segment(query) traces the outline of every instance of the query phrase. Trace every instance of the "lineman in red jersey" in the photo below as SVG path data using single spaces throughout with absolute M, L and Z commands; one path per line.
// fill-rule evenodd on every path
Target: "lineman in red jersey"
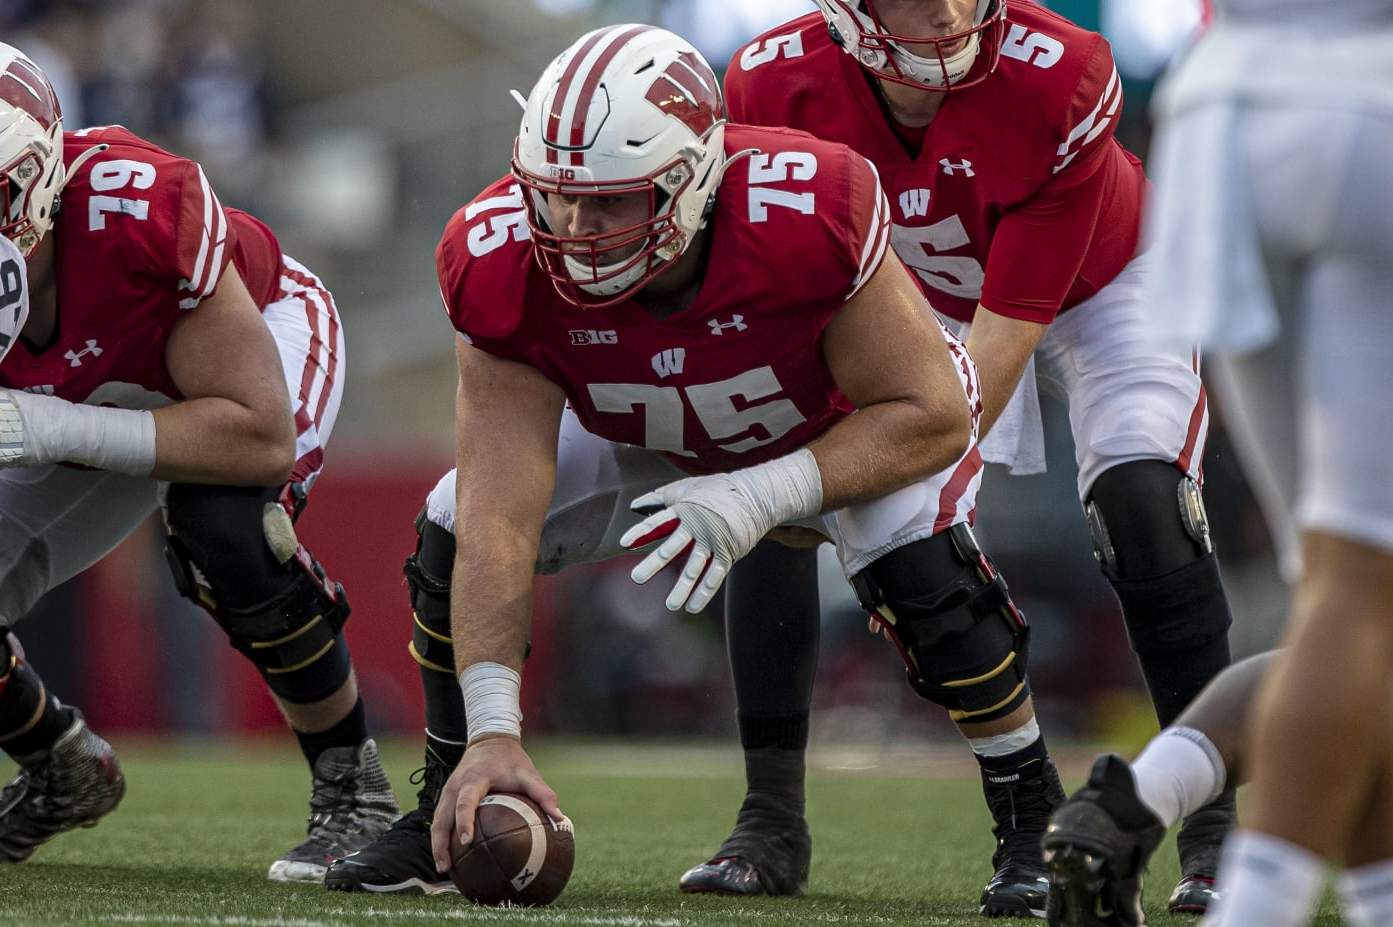
M 850 146 L 875 163 L 891 203 L 894 248 L 937 310 L 971 326 L 966 343 L 983 370 L 983 457 L 1028 473 L 1044 468 L 1032 365 L 1046 387 L 1068 401 L 1079 469 L 1078 488 L 1101 567 L 1116 592 L 1159 719 L 1165 727 L 1228 661 L 1229 613 L 1197 486 L 1208 418 L 1193 355 L 1163 352 L 1145 340 L 1141 284 L 1149 272 L 1146 257 L 1137 253 L 1144 178 L 1139 162 L 1112 137 L 1121 105 L 1120 82 L 1105 40 L 1026 0 L 817 0 L 821 11 L 770 30 L 734 55 L 725 81 L 733 119 L 746 123 L 791 126 Z M 1199 910 L 1207 904 L 1220 841 L 1234 819 L 1228 792 L 1180 831 L 1183 880 L 1171 902 L 1176 909 Z M 808 634 L 736 641 L 732 664 L 770 664 L 770 646 L 785 647 L 779 667 L 804 663 L 817 644 L 811 613 Z M 789 675 L 762 673 L 756 686 L 738 693 L 742 715 L 786 714 L 802 689 Z M 690 875 L 719 890 L 722 874 L 701 866 Z
M 975 369 L 956 339 L 946 335 L 888 245 L 887 204 L 871 165 L 845 147 L 786 130 L 726 125 L 717 79 L 695 49 L 672 33 L 646 26 L 615 26 L 587 34 L 550 65 L 527 100 L 512 171 L 451 218 L 436 254 L 442 295 L 459 338 L 458 468 L 439 482 L 418 522 L 420 545 L 408 564 L 416 621 L 411 649 L 421 665 L 427 699 L 427 774 L 420 805 L 376 845 L 332 866 L 326 884 L 343 890 L 444 891 L 452 840 L 469 840 L 476 803 L 490 790 L 528 792 L 557 818 L 557 801 L 520 746 L 519 674 L 527 645 L 532 576 L 662 541 L 632 573 L 645 583 L 667 562 L 686 561 L 666 605 L 696 613 L 711 600 L 732 565 L 779 525 L 796 525 L 835 540 L 846 573 L 866 601 L 899 621 L 901 642 L 922 667 L 913 680 L 921 692 L 967 716 L 1030 715 L 1024 623 L 968 529 L 981 467 L 974 439 Z
M 349 611 L 344 595 L 296 540 L 293 524 L 322 465 L 342 391 L 343 340 L 333 299 L 313 275 L 282 252 L 274 235 L 253 216 L 220 205 L 201 168 L 115 126 L 64 133 L 58 103 L 44 75 L 17 50 L 0 44 L 0 167 L 5 179 L 3 234 L 26 258 L 1 272 L 6 290 L 27 285 L 29 310 L 0 368 L 0 744 L 21 767 L 0 801 L 0 862 L 21 862 L 55 833 L 95 822 L 117 805 L 126 787 L 111 747 L 46 689 L 9 627 L 26 616 L 40 596 L 102 558 L 158 508 L 168 533 L 167 553 L 180 592 L 204 607 L 262 674 L 300 741 L 313 773 L 308 837 L 269 867 L 272 880 L 319 881 L 330 858 L 355 850 L 386 830 L 397 809 L 366 724 L 341 627 Z

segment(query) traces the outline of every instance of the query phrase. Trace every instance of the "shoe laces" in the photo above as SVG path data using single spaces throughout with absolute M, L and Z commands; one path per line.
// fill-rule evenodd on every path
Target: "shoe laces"
M 1006 860 L 1040 865 L 1040 838 L 1056 805 L 1052 792 L 1050 778 L 1043 774 L 1007 784 L 992 783 L 986 791 L 987 800 L 994 822 L 993 832 L 998 842 L 998 847 L 992 862 L 998 867 Z
M 412 772 L 409 781 L 412 785 L 420 785 L 417 795 L 419 810 L 429 816 L 433 816 L 441 793 L 452 769 L 444 763 L 428 758 L 426 764 Z

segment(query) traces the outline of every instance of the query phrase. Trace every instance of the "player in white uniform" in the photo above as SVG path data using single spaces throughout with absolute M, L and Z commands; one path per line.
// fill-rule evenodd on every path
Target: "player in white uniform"
M 1151 318 L 1164 321 L 1166 338 L 1199 342 L 1229 358 L 1214 381 L 1236 426 L 1240 447 L 1278 530 L 1300 531 L 1300 543 L 1284 547 L 1305 559 L 1283 650 L 1261 688 L 1249 733 L 1254 798 L 1246 827 L 1227 842 L 1210 927 L 1297 927 L 1308 922 L 1325 880 L 1327 859 L 1346 866 L 1340 885 L 1348 920 L 1358 926 L 1393 923 L 1393 841 L 1355 840 L 1356 824 L 1378 815 L 1387 834 L 1393 815 L 1374 790 L 1390 771 L 1389 681 L 1393 658 L 1393 371 L 1393 1 L 1335 0 L 1319 4 L 1280 0 L 1230 0 L 1216 4 L 1216 25 L 1184 60 L 1158 97 L 1160 128 L 1152 167 L 1158 190 L 1149 220 L 1159 265 Z M 1094 796 L 1059 811 L 1046 842 L 1058 840 L 1057 924 L 1140 924 L 1141 910 L 1117 910 L 1116 882 L 1131 877 L 1117 852 L 1135 830 L 1099 785 Z

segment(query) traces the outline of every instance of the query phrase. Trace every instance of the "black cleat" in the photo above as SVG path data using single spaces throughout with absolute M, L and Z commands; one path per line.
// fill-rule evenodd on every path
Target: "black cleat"
M 810 867 L 811 837 L 801 806 L 790 798 L 767 792 L 748 792 L 737 817 L 735 829 L 711 859 L 688 870 L 679 881 L 680 890 L 687 893 L 711 893 L 733 895 L 801 895 L 806 892 Z
M 1182 875 L 1168 902 L 1168 910 L 1173 913 L 1204 914 L 1216 896 L 1215 881 L 1223 841 L 1237 823 L 1236 800 L 1233 790 L 1226 790 L 1213 802 L 1186 818 L 1177 837 Z
M 1029 774 L 1009 777 L 1012 781 L 997 781 L 983 770 L 983 790 L 995 823 L 992 831 L 998 840 L 992 859 L 995 874 L 981 892 L 979 913 L 987 917 L 1044 917 L 1048 887 L 1048 874 L 1040 849 L 1040 840 L 1051 814 L 1064 800 L 1064 793 L 1053 761 L 1044 758 L 1026 765 L 1042 764 Z
M 322 882 L 332 862 L 367 845 L 385 833 L 400 811 L 382 766 L 376 744 L 370 737 L 358 747 L 335 747 L 324 751 L 315 762 L 312 775 L 312 789 L 306 839 L 270 865 L 267 878 L 273 881 Z
M 428 746 L 426 753 L 426 765 L 412 773 L 411 782 L 423 784 L 418 794 L 418 807 L 395 821 L 387 831 L 373 843 L 333 863 L 324 877 L 325 888 L 333 891 L 431 895 L 458 892 L 451 878 L 436 871 L 431 844 L 430 828 L 441 791 L 454 768 Z
M 1163 838 L 1166 830 L 1159 819 L 1140 800 L 1129 764 L 1113 753 L 1096 760 L 1087 783 L 1053 814 L 1042 843 L 1050 874 L 1050 890 L 1047 916 L 1050 927 L 1143 927 L 1145 919 L 1141 904 L 1143 875 L 1150 858 Z
M 110 745 L 88 728 L 80 713 L 74 712 L 74 721 L 48 751 L 22 760 L 18 774 L 0 793 L 0 863 L 18 863 L 28 859 L 38 847 L 55 835 L 79 827 L 94 827 L 103 816 L 116 808 L 124 795 L 126 786 L 119 764 Z

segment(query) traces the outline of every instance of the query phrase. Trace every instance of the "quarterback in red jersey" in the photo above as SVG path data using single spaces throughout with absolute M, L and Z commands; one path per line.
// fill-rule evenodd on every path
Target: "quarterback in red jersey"
M 115 126 L 64 133 L 59 104 L 45 76 L 19 50 L 0 44 L 0 203 L 4 208 L 0 234 L 21 257 L 0 267 L 8 306 L 16 289 L 24 318 L 8 316 L 0 375 L 0 745 L 21 767 L 0 801 L 0 862 L 21 862 L 57 832 L 93 824 L 117 805 L 126 786 L 111 747 L 46 688 L 10 630 L 44 593 L 98 561 L 157 509 L 164 515 L 168 557 L 180 592 L 204 608 L 260 671 L 298 738 L 312 770 L 311 821 L 307 838 L 269 867 L 274 880 L 319 881 L 330 859 L 356 850 L 386 830 L 397 809 L 366 724 L 341 626 L 349 613 L 345 596 L 296 540 L 293 524 L 320 469 L 343 389 L 343 337 L 333 299 L 314 275 L 285 255 L 272 232 L 249 214 L 222 207 L 201 168 Z
M 1044 467 L 1035 380 L 1068 402 L 1079 471 L 1078 490 L 1102 569 L 1115 591 L 1158 716 L 1165 727 L 1229 660 L 1227 630 L 1231 620 L 1198 489 L 1208 414 L 1194 352 L 1155 346 L 1145 335 L 1143 284 L 1152 271 L 1138 244 L 1145 180 L 1140 163 L 1113 138 L 1122 103 L 1121 84 L 1106 40 L 1027 0 L 817 0 L 819 12 L 774 28 L 733 55 L 725 86 L 733 120 L 752 124 L 790 126 L 850 146 L 875 164 L 887 193 L 893 222 L 892 246 L 937 310 L 963 323 L 983 380 L 983 457 L 1024 473 Z M 1172 907 L 1196 911 L 1208 903 L 1219 842 L 1233 821 L 1232 794 L 1228 794 L 1186 823 L 1179 840 L 1184 876 Z M 816 646 L 815 615 L 807 615 L 808 634 L 737 642 L 732 663 L 769 660 L 770 647 L 785 647 L 779 667 L 805 662 Z M 760 687 L 739 697 L 741 712 L 757 716 L 790 702 L 797 680 L 764 673 Z M 690 877 L 720 890 L 721 873 L 702 865 Z M 987 886 L 982 913 L 1012 913 Z M 1035 841 L 998 852 L 1038 856 Z
M 490 790 L 528 792 L 555 818 L 561 809 L 520 745 L 519 675 L 527 645 L 533 575 L 658 543 L 631 575 L 646 583 L 666 564 L 682 562 L 667 607 L 697 613 L 713 598 L 733 566 L 771 532 L 798 530 L 835 541 L 846 576 L 915 666 L 910 681 L 922 696 L 946 707 L 965 729 L 1015 728 L 1034 715 L 1026 675 L 1026 624 L 969 529 L 982 462 L 974 444 L 979 395 L 972 360 L 937 320 L 889 246 L 888 206 L 873 166 L 848 148 L 788 130 L 727 125 L 717 78 L 692 45 L 664 30 L 632 24 L 599 29 L 583 37 L 548 67 L 527 99 L 511 174 L 452 217 L 436 253 L 442 297 L 459 338 L 458 465 L 431 493 L 419 524 L 420 544 L 408 564 L 416 622 L 412 645 L 427 689 L 427 774 L 420 804 L 375 845 L 331 866 L 326 883 L 340 890 L 445 891 L 452 842 L 470 839 L 477 802 Z M 804 889 L 807 852 L 780 872 L 786 893 Z M 1063 794 L 1042 743 L 1036 760 L 1058 799 Z

